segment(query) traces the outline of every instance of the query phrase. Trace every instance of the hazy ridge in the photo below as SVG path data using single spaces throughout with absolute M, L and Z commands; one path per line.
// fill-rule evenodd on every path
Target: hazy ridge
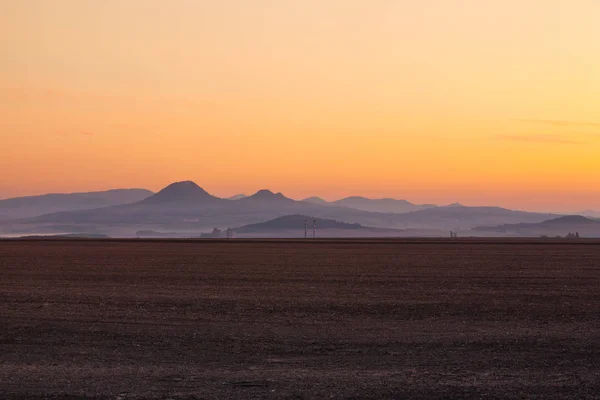
M 84 209 L 77 203 L 71 210 L 68 202 L 64 202 L 58 211 L 23 218 L 16 214 L 16 218 L 0 223 L 0 232 L 12 235 L 19 234 L 86 233 L 125 237 L 135 236 L 136 232 L 145 230 L 159 232 L 179 232 L 183 235 L 199 235 L 214 228 L 224 229 L 262 223 L 285 216 L 301 215 L 311 218 L 327 219 L 349 224 L 357 224 L 355 229 L 382 229 L 402 231 L 410 231 L 412 235 L 435 235 L 446 236 L 450 230 L 468 234 L 480 235 L 486 232 L 496 235 L 503 232 L 475 228 L 525 223 L 534 224 L 558 217 L 558 215 L 509 210 L 501 207 L 470 207 L 457 204 L 446 206 L 416 205 L 405 200 L 387 199 L 372 199 L 356 196 L 330 202 L 315 198 L 298 201 L 265 189 L 248 196 L 236 196 L 232 199 L 220 198 L 211 194 L 192 181 L 173 183 L 157 193 L 146 191 L 124 192 L 141 198 L 131 203 L 131 197 L 119 197 L 124 204 L 111 204 L 94 208 L 95 203 Z M 34 204 L 53 197 L 49 195 L 28 200 Z M 109 191 L 104 193 L 122 193 L 122 191 Z M 16 199 L 3 201 L 8 204 Z

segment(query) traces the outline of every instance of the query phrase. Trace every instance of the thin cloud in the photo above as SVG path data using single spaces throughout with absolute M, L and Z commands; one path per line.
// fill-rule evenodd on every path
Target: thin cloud
M 519 141 L 523 142 L 538 143 L 544 143 L 567 144 L 584 144 L 584 142 L 577 141 L 569 139 L 556 135 L 542 134 L 537 135 L 498 135 L 497 138 L 504 140 Z
M 596 127 L 600 127 L 600 123 L 596 123 L 579 121 L 570 121 L 552 120 L 530 119 L 513 119 L 513 121 L 528 123 L 540 124 L 549 125 L 557 127 L 581 126 Z

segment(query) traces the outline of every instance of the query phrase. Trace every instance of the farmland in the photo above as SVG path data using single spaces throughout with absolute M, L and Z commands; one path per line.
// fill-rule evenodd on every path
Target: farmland
M 529 240 L 280 241 L 0 240 L 0 397 L 41 399 L 236 398 L 565 398 L 597 398 L 600 388 L 600 242 L 539 241 Z

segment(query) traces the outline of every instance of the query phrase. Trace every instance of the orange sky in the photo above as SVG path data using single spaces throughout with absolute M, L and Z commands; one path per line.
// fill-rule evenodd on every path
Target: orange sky
M 521 209 L 574 210 L 600 207 L 600 4 L 597 0 L 302 0 L 102 0 L 15 0 L 0 2 L 0 33 L 3 58 L 0 67 L 0 197 L 63 191 L 83 191 L 122 187 L 143 187 L 156 190 L 173 181 L 191 179 L 216 195 L 246 194 L 265 187 L 298 198 L 316 194 L 329 199 L 357 194 L 432 203 L 494 204 Z

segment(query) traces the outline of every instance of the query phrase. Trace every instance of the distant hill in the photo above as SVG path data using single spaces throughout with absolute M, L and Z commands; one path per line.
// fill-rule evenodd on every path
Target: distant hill
M 155 193 L 144 189 L 116 189 L 106 191 L 79 193 L 61 193 L 22 197 L 0 200 L 0 218 L 5 220 L 27 218 L 56 212 L 92 209 L 110 206 L 137 202 L 147 198 Z
M 227 200 L 237 200 L 247 197 L 247 195 L 243 194 L 238 194 L 227 198 Z
M 594 226 L 600 224 L 600 221 L 595 219 L 589 218 L 579 215 L 568 215 L 544 221 L 536 225 L 553 227 L 555 226 L 559 227 L 571 225 L 577 225 Z
M 364 227 L 357 223 L 350 223 L 342 222 L 331 219 L 318 218 L 304 215 L 287 215 L 268 221 L 260 223 L 247 225 L 239 228 L 235 228 L 236 233 L 247 233 L 263 231 L 282 230 L 296 229 L 304 231 L 305 221 L 311 230 L 314 222 L 319 229 L 359 229 Z
M 283 193 L 274 193 L 271 191 L 266 189 L 262 189 L 252 195 L 242 198 L 237 201 L 239 207 L 244 207 L 264 209 L 276 209 L 279 207 L 287 207 L 292 206 L 299 202 L 284 196 Z
M 595 218 L 600 218 L 600 212 L 592 210 L 586 210 L 581 212 L 575 213 L 575 215 L 581 215 L 586 217 Z
M 600 237 L 600 220 L 577 215 L 571 215 L 551 219 L 537 223 L 527 223 L 505 224 L 497 226 L 483 226 L 475 228 L 474 231 L 485 232 L 491 232 L 517 236 L 558 236 L 556 235 L 564 236 L 571 232 L 572 233 L 578 232 L 581 236 L 596 237 Z
M 267 189 L 260 190 L 252 195 L 242 198 L 238 200 L 240 204 L 246 205 L 250 204 L 262 206 L 270 206 L 276 204 L 283 204 L 285 203 L 289 204 L 294 203 L 298 203 L 294 200 L 286 197 L 281 193 L 275 193 Z
M 311 203 L 313 204 L 326 205 L 330 204 L 330 203 L 323 199 L 318 197 L 311 197 L 307 198 L 300 201 Z
M 213 202 L 217 202 L 221 199 L 211 195 L 195 183 L 191 181 L 184 181 L 171 184 L 155 194 L 141 201 L 140 204 L 154 205 L 193 204 Z
M 425 209 L 435 207 L 434 205 L 424 204 L 426 205 L 418 205 L 411 203 L 406 200 L 400 200 L 389 198 L 377 199 L 373 199 L 357 196 L 352 196 L 332 202 L 331 204 L 339 206 L 347 207 L 370 212 L 391 213 L 403 213 L 422 210 Z
M 331 219 L 296 214 L 284 216 L 260 223 L 248 225 L 234 229 L 235 237 L 250 238 L 296 238 L 300 239 L 305 237 L 305 223 L 308 240 L 313 237 L 313 226 L 316 227 L 315 232 L 317 238 L 374 238 L 397 237 L 424 236 L 439 236 L 441 232 L 435 231 L 409 230 L 403 230 L 367 227 L 357 223 L 349 223 Z
M 473 207 L 454 204 L 449 206 L 428 208 L 423 210 L 411 212 L 399 215 L 398 218 L 405 227 L 414 227 L 459 230 L 468 230 L 479 226 L 488 225 L 498 225 L 498 221 L 502 221 L 505 223 L 518 223 L 522 222 L 531 223 L 541 222 L 548 219 L 557 216 L 552 214 L 543 214 L 511 210 L 498 207 L 483 206 Z

